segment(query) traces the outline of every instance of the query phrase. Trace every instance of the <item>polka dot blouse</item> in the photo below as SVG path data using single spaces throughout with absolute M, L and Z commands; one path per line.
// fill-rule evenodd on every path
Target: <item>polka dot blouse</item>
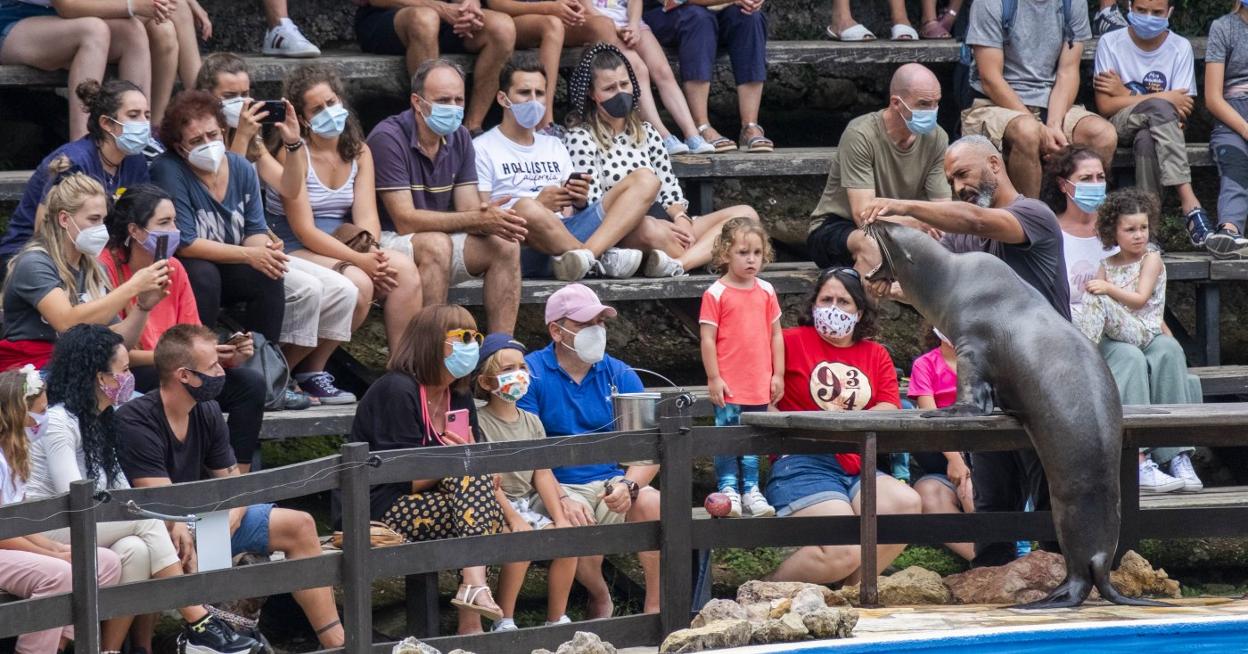
M 674 204 L 688 206 L 678 181 L 672 170 L 671 162 L 658 133 L 648 122 L 643 122 L 645 138 L 640 146 L 634 144 L 631 138 L 625 134 L 615 136 L 610 149 L 603 151 L 588 129 L 580 127 L 569 130 L 563 138 L 575 170 L 591 173 L 589 199 L 591 203 L 599 201 L 605 193 L 631 172 L 640 168 L 650 168 L 662 182 L 657 200 L 665 209 Z

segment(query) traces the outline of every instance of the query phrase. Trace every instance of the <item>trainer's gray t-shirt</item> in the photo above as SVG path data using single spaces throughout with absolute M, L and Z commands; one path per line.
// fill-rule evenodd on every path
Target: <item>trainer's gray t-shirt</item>
M 1239 16 L 1239 11 L 1216 19 L 1210 28 L 1206 54 L 1206 63 L 1221 63 L 1225 65 L 1223 92 L 1225 97 L 1248 97 L 1248 22 Z
M 1002 0 L 976 0 L 971 8 L 966 43 L 972 46 L 985 46 L 1004 50 L 1004 78 L 1026 106 L 1046 108 L 1054 82 L 1057 63 L 1065 44 L 1063 40 L 1064 31 L 1063 0 L 1020 0 L 1017 4 L 1008 44 L 1004 42 L 1005 35 L 1002 26 Z M 1086 1 L 1072 1 L 1071 24 L 1075 41 L 1086 41 L 1092 39 Z M 970 81 L 973 89 L 982 94 L 984 90 L 977 68 L 972 68 Z

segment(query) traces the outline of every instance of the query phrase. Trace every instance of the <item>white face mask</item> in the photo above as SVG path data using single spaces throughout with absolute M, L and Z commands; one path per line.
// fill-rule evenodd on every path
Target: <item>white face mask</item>
M 210 141 L 196 147 L 189 152 L 187 158 L 188 163 L 204 172 L 216 173 L 225 155 L 225 144 L 221 141 Z
M 860 318 L 860 313 L 850 314 L 837 307 L 814 307 L 813 312 L 813 319 L 816 330 L 824 339 L 843 339 L 852 333 Z
M 223 100 L 221 104 L 223 113 L 226 119 L 227 125 L 231 128 L 237 128 L 240 120 L 241 112 L 246 101 L 246 98 L 240 97 L 236 97 Z
M 75 248 L 81 253 L 93 258 L 98 257 L 107 244 L 109 237 L 106 225 L 102 224 L 93 225 L 84 229 L 75 226 L 78 232 L 74 239 Z
M 560 325 L 561 329 L 570 334 L 575 334 L 571 348 L 582 361 L 592 365 L 602 360 L 605 354 L 606 340 L 606 328 L 601 325 L 593 325 L 582 328 L 579 332 L 572 332 Z M 566 341 L 563 346 L 567 347 Z

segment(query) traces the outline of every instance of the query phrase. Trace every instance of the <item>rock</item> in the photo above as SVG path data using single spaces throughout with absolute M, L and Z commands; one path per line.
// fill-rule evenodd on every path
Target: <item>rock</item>
M 798 582 L 784 582 L 752 580 L 739 587 L 737 594 L 737 602 L 747 606 L 759 602 L 768 603 L 780 599 L 792 599 L 802 591 L 808 589 L 813 589 L 820 593 L 824 599 L 825 604 L 829 606 L 843 605 L 844 601 L 830 589 L 821 585 Z
M 696 628 L 702 627 L 713 622 L 723 620 L 743 620 L 748 619 L 748 613 L 744 607 L 734 601 L 722 599 L 712 599 L 705 605 L 691 623 L 691 627 Z
M 755 625 L 750 636 L 750 644 L 763 644 L 793 642 L 805 639 L 809 635 L 809 631 L 805 625 L 802 616 L 791 612 L 778 619 L 770 619 L 759 625 Z
M 1111 572 L 1111 581 L 1122 594 L 1131 597 L 1158 596 L 1173 598 L 1181 598 L 1180 583 L 1176 580 L 1170 579 L 1164 569 L 1154 569 L 1146 559 L 1132 550 L 1124 554 L 1118 568 Z
M 532 650 L 530 654 L 555 654 L 547 649 L 543 648 Z
M 792 600 L 789 598 L 784 598 L 782 599 L 774 600 L 769 604 L 768 617 L 770 619 L 778 619 L 790 611 L 792 604 Z
M 471 652 L 457 648 L 448 653 L 449 654 L 473 654 L 475 653 Z
M 857 612 L 851 609 L 825 607 L 803 615 L 803 623 L 814 639 L 849 638 L 858 620 Z
M 1042 599 L 1065 578 L 1065 565 L 1061 555 L 1042 551 L 1034 551 L 1003 566 L 977 568 L 944 578 L 944 582 L 958 603 L 967 604 L 1011 604 L 1024 603 Z
M 751 641 L 751 624 L 744 619 L 726 619 L 714 621 L 700 627 L 679 630 L 671 634 L 664 640 L 659 649 L 660 654 L 679 654 L 748 645 Z
M 408 637 L 395 645 L 392 649 L 392 654 L 441 654 L 440 650 L 419 641 L 414 637 Z
M 801 590 L 798 594 L 793 597 L 791 601 L 789 611 L 803 616 L 814 611 L 827 608 L 827 604 L 821 591 L 813 587 Z M 937 577 L 937 583 L 939 583 L 939 577 Z
M 917 566 L 912 566 L 894 574 L 878 579 L 879 602 L 887 606 L 918 605 L 941 605 L 953 603 L 952 595 L 937 573 Z M 840 596 L 851 604 L 857 605 L 860 594 L 860 586 L 846 586 L 840 592 Z
M 577 631 L 573 639 L 560 645 L 555 654 L 616 654 L 616 648 L 609 643 L 602 641 L 598 635 L 589 632 Z

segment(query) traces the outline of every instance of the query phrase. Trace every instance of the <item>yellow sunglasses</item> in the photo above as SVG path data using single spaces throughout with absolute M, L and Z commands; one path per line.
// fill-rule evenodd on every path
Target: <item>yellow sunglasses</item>
M 466 345 L 475 340 L 479 346 L 484 342 L 484 335 L 477 331 L 472 329 L 454 329 L 446 331 L 446 338 L 452 342 L 459 341 Z

